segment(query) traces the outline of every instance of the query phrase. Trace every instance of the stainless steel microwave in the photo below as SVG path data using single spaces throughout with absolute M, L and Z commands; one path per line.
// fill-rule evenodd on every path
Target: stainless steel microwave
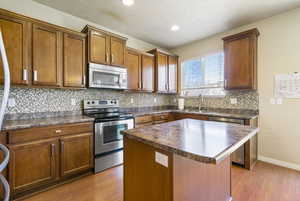
M 116 89 L 127 89 L 127 69 L 125 68 L 111 66 L 103 65 L 99 64 L 89 63 L 89 74 L 88 78 L 89 82 L 88 83 L 90 88 L 97 88 Z

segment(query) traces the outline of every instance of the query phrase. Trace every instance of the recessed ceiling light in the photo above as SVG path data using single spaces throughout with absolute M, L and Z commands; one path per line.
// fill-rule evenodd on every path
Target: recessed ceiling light
M 134 4 L 134 0 L 122 0 L 122 3 L 126 6 L 130 6 Z
M 171 27 L 171 31 L 177 31 L 181 28 L 177 25 L 174 25 Z

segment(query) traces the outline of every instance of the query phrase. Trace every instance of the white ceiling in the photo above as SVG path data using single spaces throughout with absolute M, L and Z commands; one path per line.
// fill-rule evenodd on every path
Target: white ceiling
M 169 49 L 221 32 L 268 17 L 293 8 L 300 6 L 300 0 L 135 0 L 135 4 L 131 7 L 127 7 L 122 4 L 120 0 L 35 0 L 35 1 L 65 12 L 82 18 L 114 30 Z M 170 29 L 173 24 L 179 24 L 180 30 L 176 32 L 171 32 Z

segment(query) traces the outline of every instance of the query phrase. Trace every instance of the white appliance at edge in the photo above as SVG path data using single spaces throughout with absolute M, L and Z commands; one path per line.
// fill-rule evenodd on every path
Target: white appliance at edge
M 2 64 L 4 76 L 4 92 L 2 100 L 2 102 L 0 110 L 0 131 L 2 130 L 2 126 L 4 118 L 5 111 L 7 104 L 9 95 L 10 85 L 10 75 L 8 62 L 5 50 L 4 43 L 2 35 L 1 26 L 0 29 L 0 50 L 1 58 L 3 65 Z M 0 164 L 0 180 L 2 187 L 3 185 L 4 192 L 3 201 L 8 201 L 10 196 L 10 190 L 9 185 L 6 179 L 2 174 L 2 172 L 6 167 L 8 163 L 9 159 L 9 150 L 2 144 L 0 144 L 0 149 L 4 154 L 4 159 Z

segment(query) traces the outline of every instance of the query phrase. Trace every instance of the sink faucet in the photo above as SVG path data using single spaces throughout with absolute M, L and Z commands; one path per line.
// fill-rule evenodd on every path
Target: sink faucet
M 201 93 L 199 96 L 199 99 L 198 108 L 200 112 L 203 108 L 204 97 Z

